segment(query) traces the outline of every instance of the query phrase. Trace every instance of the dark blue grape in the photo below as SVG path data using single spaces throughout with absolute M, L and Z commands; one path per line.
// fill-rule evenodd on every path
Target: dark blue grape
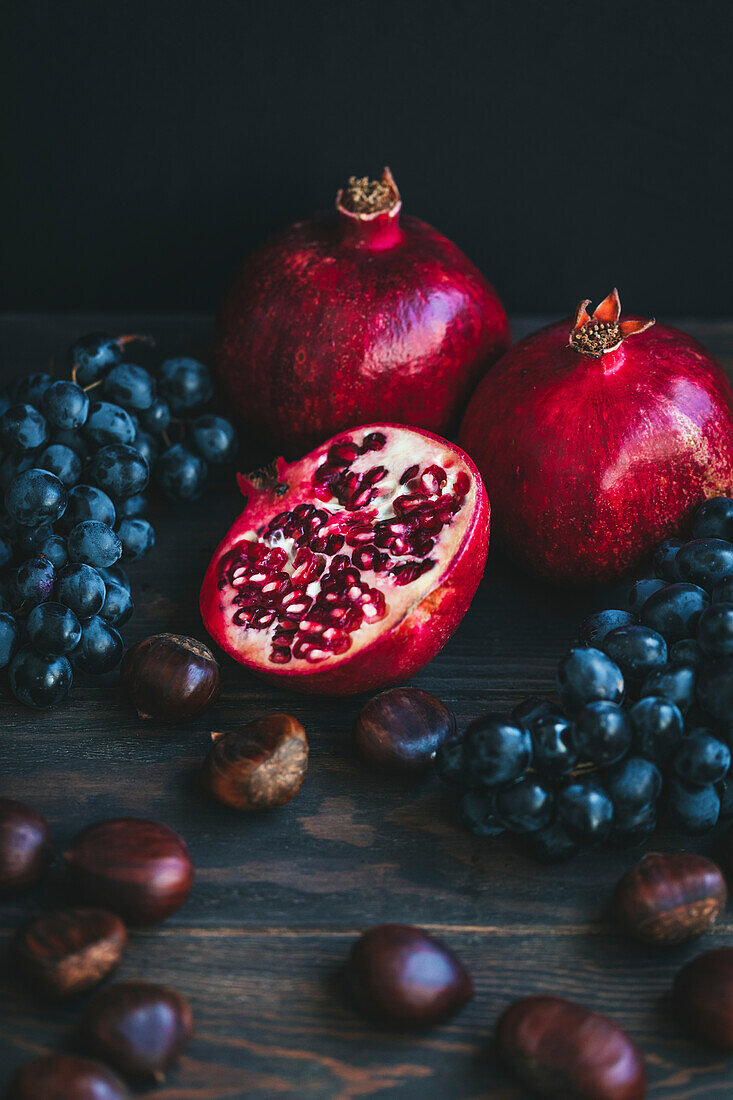
M 653 562 L 656 576 L 670 582 L 678 580 L 675 563 L 677 554 L 683 543 L 681 539 L 667 539 L 660 544 L 655 552 Z
M 669 585 L 650 596 L 641 609 L 641 622 L 661 634 L 669 644 L 687 638 L 694 637 L 701 614 L 710 603 L 710 596 L 700 586 L 687 582 L 683 582 Z
M 733 712 L 733 658 L 722 658 L 707 662 L 698 674 L 697 697 L 701 709 L 717 724 L 729 726 Z
M 625 755 L 631 744 L 631 727 L 627 714 L 619 705 L 603 700 L 587 704 L 576 716 L 573 732 L 573 744 L 579 758 L 601 766 L 615 763 Z
M 118 499 L 116 507 L 117 515 L 118 519 L 131 518 L 129 519 L 142 517 L 147 513 L 148 504 L 147 497 L 141 493 L 134 496 L 120 499 Z
M 442 781 L 451 786 L 463 786 L 465 775 L 463 745 L 463 739 L 453 738 L 441 743 L 437 750 L 435 760 L 435 767 L 438 775 Z
M 83 426 L 87 418 L 90 404 L 88 395 L 77 383 L 66 380 L 60 380 L 52 384 L 45 392 L 43 396 L 42 411 L 47 421 L 53 428 L 68 431 L 77 429 Z
M 565 826 L 569 833 L 584 843 L 598 843 L 605 839 L 612 827 L 614 815 L 613 804 L 606 790 L 594 779 L 586 778 L 579 778 L 569 781 L 558 793 L 556 799 L 558 821 Z
M 120 347 L 114 338 L 105 333 L 97 332 L 79 337 L 67 352 L 67 363 L 74 379 L 82 386 L 86 387 L 98 381 L 117 363 L 121 360 L 122 355 Z
M 67 532 L 81 522 L 93 520 L 113 527 L 117 519 L 115 506 L 109 496 L 102 490 L 95 486 L 84 484 L 79 484 L 70 490 L 66 509 L 61 526 Z
M 656 631 L 641 624 L 615 628 L 604 638 L 603 649 L 606 654 L 620 669 L 625 679 L 637 683 L 644 680 L 652 670 L 659 667 L 667 662 L 667 648 L 665 639 Z
M 0 535 L 0 570 L 4 569 L 13 559 L 13 548 L 10 539 Z
M 166 431 L 170 425 L 171 419 L 171 409 L 164 397 L 156 397 L 149 408 L 139 412 L 139 422 L 142 429 L 155 435 L 159 435 Z
M 28 559 L 19 566 L 14 577 L 14 584 L 15 606 L 27 608 L 33 607 L 51 597 L 55 581 L 55 571 L 52 563 L 46 558 L 39 555 Z
M 74 667 L 95 675 L 107 673 L 117 666 L 121 660 L 124 652 L 124 643 L 117 630 L 99 616 L 95 616 L 84 622 L 81 640 L 73 656 Z
M 18 648 L 20 640 L 20 630 L 14 617 L 7 612 L 3 611 L 0 614 L 0 670 L 7 667 Z
M 151 469 L 154 465 L 158 456 L 158 445 L 156 439 L 149 433 L 139 429 L 132 444 L 138 452 L 146 461 Z
M 238 440 L 236 431 L 233 425 L 223 417 L 212 414 L 204 414 L 194 421 L 191 431 L 191 442 L 200 455 L 210 464 L 222 464 L 233 461 L 238 449 Z
M 644 578 L 633 583 L 630 588 L 627 595 L 627 604 L 630 611 L 636 614 L 638 614 L 645 603 L 652 594 L 667 586 L 666 582 L 658 578 Z
M 162 363 L 158 373 L 160 391 L 167 400 L 174 415 L 191 414 L 201 409 L 213 396 L 213 384 L 209 370 L 204 364 L 192 358 L 179 357 L 166 360 Z
M 123 625 L 132 617 L 134 606 L 130 592 L 123 586 L 110 581 L 106 585 L 106 595 L 104 604 L 99 614 L 108 622 L 118 627 Z
M 716 538 L 694 540 L 685 544 L 679 551 L 676 562 L 679 579 L 690 581 L 709 590 L 722 578 L 733 573 L 733 544 Z
M 35 454 L 25 454 L 21 455 L 11 454 L 5 456 L 0 463 L 0 488 L 5 493 L 14 479 L 19 474 L 35 467 Z
M 726 541 L 733 542 L 733 500 L 726 497 L 716 497 L 704 501 L 696 511 L 693 521 L 692 533 L 695 540 L 711 538 L 718 538 Z
M 667 698 L 678 706 L 684 716 L 695 701 L 697 673 L 694 666 L 688 662 L 670 662 L 653 671 L 645 680 L 640 691 L 641 697 L 652 696 Z
M 92 567 L 77 562 L 63 567 L 59 574 L 55 590 L 55 597 L 57 601 L 71 608 L 80 619 L 84 620 L 98 613 L 101 609 L 105 600 L 106 590 L 105 584 L 100 574 Z
M 618 821 L 634 819 L 648 805 L 653 805 L 659 798 L 662 788 L 662 775 L 655 763 L 645 758 L 633 756 L 625 758 L 604 773 L 604 783 L 615 806 L 616 816 Z
M 505 831 L 504 825 L 500 823 L 495 813 L 493 792 L 483 789 L 467 791 L 461 798 L 459 813 L 462 826 L 475 835 L 482 836 L 497 836 Z
M 156 392 L 156 382 L 150 373 L 142 367 L 127 362 L 114 366 L 105 377 L 102 389 L 105 396 L 110 401 L 125 408 L 135 410 L 146 410 L 151 408 Z
M 122 544 L 116 532 L 106 524 L 93 520 L 78 523 L 70 532 L 67 539 L 67 548 L 70 560 L 74 562 L 81 562 L 96 568 L 112 566 L 122 555 Z
M 24 526 L 11 521 L 13 529 L 9 531 L 9 536 L 15 544 L 16 551 L 24 556 L 42 553 L 41 547 L 46 540 L 54 534 L 53 524 L 44 522 L 35 527 Z
M 557 679 L 558 690 L 565 711 L 573 716 L 588 703 L 602 699 L 618 703 L 622 701 L 624 693 L 624 681 L 620 669 L 606 654 L 596 648 L 574 648 L 562 659 L 558 668 Z
M 518 833 L 530 833 L 550 825 L 553 815 L 554 798 L 551 788 L 538 777 L 529 776 L 519 780 L 515 783 L 496 792 L 495 801 L 497 818 L 508 830 Z
M 684 735 L 684 722 L 682 714 L 676 704 L 665 698 L 648 696 L 641 699 L 630 709 L 629 713 L 632 729 L 634 749 L 636 753 L 656 763 L 663 763 L 668 759 Z
M 32 405 L 41 410 L 44 396 L 53 381 L 49 373 L 41 372 L 32 374 L 23 378 L 12 388 L 12 399 L 15 404 L 26 403 Z
M 41 452 L 38 458 L 38 466 L 43 469 L 49 471 L 59 478 L 68 489 L 79 483 L 82 473 L 82 460 L 74 450 L 62 444 L 52 443 Z
M 98 570 L 100 575 L 106 584 L 116 584 L 121 586 L 131 593 L 131 585 L 128 576 L 120 565 L 114 565 L 108 568 L 102 568 Z
M 38 549 L 39 553 L 50 560 L 58 572 L 68 561 L 68 555 L 65 538 L 60 535 L 51 533 L 39 544 Z
M 626 850 L 638 847 L 644 844 L 656 829 L 657 823 L 657 812 L 654 804 L 647 804 L 633 815 L 629 815 L 620 820 L 616 818 L 608 838 L 609 845 L 617 849 Z
M 669 780 L 666 792 L 666 812 L 671 824 L 676 828 L 689 835 L 699 835 L 709 832 L 717 823 L 720 812 L 720 798 L 713 784 L 705 786 L 697 786 L 684 781 L 674 773 Z
M 180 501 L 193 500 L 201 496 L 205 488 L 208 471 L 205 461 L 181 444 L 176 444 L 162 453 L 156 465 L 155 471 L 157 483 L 165 494 L 171 499 Z
M 597 648 L 601 648 L 603 640 L 610 631 L 620 626 L 632 625 L 637 622 L 636 616 L 630 612 L 621 610 L 611 609 L 597 612 L 587 617 L 582 624 L 580 629 L 579 638 L 581 645 Z
M 695 732 L 684 738 L 677 746 L 672 756 L 672 764 L 677 775 L 687 782 L 700 786 L 721 781 L 726 777 L 731 765 L 731 752 L 729 746 L 707 732 Z
M 53 655 L 64 655 L 73 651 L 81 640 L 82 628 L 80 620 L 71 609 L 59 603 L 50 601 L 35 607 L 28 616 L 26 628 L 28 639 L 39 653 Z
M 143 492 L 147 485 L 149 477 L 149 468 L 147 463 L 132 447 L 121 444 L 113 444 L 98 451 L 91 461 L 91 472 L 97 484 L 114 498 L 132 496 Z
M 25 526 L 34 527 L 44 522 L 53 523 L 63 515 L 67 505 L 67 491 L 61 480 L 54 474 L 43 469 L 33 467 L 16 475 L 11 482 L 5 494 L 5 505 L 9 514 L 16 522 Z
M 682 663 L 691 665 L 697 669 L 702 665 L 704 658 L 701 648 L 696 640 L 687 638 L 674 643 L 669 649 L 669 658 L 671 663 Z
M 155 533 L 151 524 L 146 519 L 137 518 L 133 519 L 123 519 L 116 530 L 122 546 L 122 553 L 125 561 L 135 561 L 146 555 L 155 546 Z
M 501 716 L 487 715 L 475 720 L 467 729 L 464 740 L 464 757 L 466 769 L 474 783 L 489 786 L 497 786 L 519 778 L 529 766 L 532 756 L 532 743 L 530 734 L 526 729 L 510 722 Z
M 87 420 L 83 429 L 84 436 L 98 447 L 105 447 L 112 444 L 132 444 L 136 433 L 135 423 L 128 412 L 120 406 L 100 401 L 92 402 Z
M 557 863 L 572 857 L 580 850 L 580 843 L 570 835 L 562 824 L 555 822 L 542 829 L 528 834 L 530 849 L 535 858 L 544 863 Z
M 577 753 L 574 746 L 572 734 L 572 723 L 566 718 L 556 713 L 540 713 L 525 726 L 531 732 L 533 747 L 533 763 L 538 772 L 550 778 L 559 778 L 569 773 L 577 761 Z
M 558 714 L 558 705 L 545 698 L 535 697 L 527 697 L 518 703 L 511 712 L 510 718 L 515 724 L 529 728 L 532 722 L 540 716 Z
M 80 431 L 71 429 L 58 429 L 53 433 L 51 442 L 69 447 L 72 450 L 84 461 L 92 454 L 93 448 L 91 444 L 85 440 Z
M 68 659 L 62 656 L 48 656 L 39 654 L 32 646 L 27 645 L 16 653 L 9 665 L 9 682 L 14 695 L 22 704 L 38 709 L 45 709 L 57 704 L 68 694 L 73 682 L 73 674 Z
M 715 603 L 707 609 L 700 618 L 697 637 L 698 642 L 703 652 L 707 658 L 733 657 L 733 603 Z
M 49 440 L 49 428 L 45 419 L 34 406 L 26 403 L 13 405 L 5 411 L 0 419 L 0 435 L 4 447 L 14 454 L 23 454 L 41 449 Z

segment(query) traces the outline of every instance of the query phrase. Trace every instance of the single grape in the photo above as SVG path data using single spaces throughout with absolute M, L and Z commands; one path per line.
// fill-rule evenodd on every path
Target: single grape
M 49 373 L 42 372 L 29 375 L 23 378 L 13 387 L 12 398 L 14 403 L 27 403 L 41 410 L 44 396 L 53 381 Z
M 52 563 L 45 557 L 38 555 L 28 559 L 19 566 L 14 577 L 15 607 L 31 608 L 51 597 L 55 581 L 55 571 Z
M 75 381 L 84 387 L 99 381 L 122 357 L 121 349 L 116 340 L 106 333 L 96 332 L 79 337 L 67 352 L 67 363 Z
M 667 662 L 667 648 L 665 640 L 657 631 L 643 625 L 632 625 L 615 628 L 604 638 L 603 650 L 607 655 L 620 669 L 625 679 L 634 683 L 643 681 L 649 673 Z
M 111 527 L 116 523 L 116 511 L 115 506 L 109 496 L 103 491 L 95 486 L 82 483 L 72 488 L 68 495 L 67 507 L 61 523 L 62 529 L 67 532 L 81 522 L 92 520 L 103 523 Z
M 620 669 L 603 651 L 593 648 L 574 648 L 567 653 L 558 666 L 557 679 L 558 691 L 565 711 L 572 716 L 589 703 L 603 698 L 615 703 L 620 703 L 624 695 L 624 680 Z
M 498 820 L 495 810 L 493 793 L 485 789 L 468 790 L 461 798 L 459 812 L 461 823 L 466 830 L 478 836 L 497 836 L 505 831 L 505 826 Z
M 671 701 L 661 697 L 648 696 L 639 700 L 629 711 L 635 753 L 656 763 L 666 762 L 684 735 L 684 720 L 680 709 Z
M 146 519 L 136 518 L 132 519 L 123 519 L 116 530 L 122 546 L 122 555 L 126 561 L 134 561 L 146 555 L 155 546 L 155 533 L 153 527 Z
M 550 786 L 536 776 L 528 776 L 509 786 L 500 789 L 495 796 L 496 813 L 499 820 L 508 830 L 518 833 L 530 833 L 546 827 L 550 824 L 553 814 L 554 797 Z
M 67 546 L 69 557 L 72 562 L 81 562 L 96 568 L 112 566 L 122 555 L 122 544 L 116 532 L 109 526 L 98 521 L 88 520 L 77 524 L 68 535 Z
M 154 436 L 150 433 L 139 429 L 136 434 L 132 445 L 146 461 L 151 469 L 154 465 L 159 454 L 158 444 Z
M 18 648 L 20 640 L 20 630 L 14 616 L 3 610 L 0 614 L 0 670 L 7 667 Z
M 43 396 L 42 411 L 47 421 L 54 429 L 69 430 L 75 430 L 83 426 L 87 418 L 90 404 L 88 395 L 77 383 L 67 380 L 60 380 L 52 384 L 45 392 Z
M 76 614 L 69 608 L 59 603 L 50 601 L 35 607 L 29 614 L 26 625 L 27 638 L 39 653 L 53 655 L 61 655 L 71 653 L 79 643 L 82 633 L 82 626 Z
M 91 566 L 78 563 L 72 563 L 63 567 L 59 574 L 55 589 L 55 600 L 71 608 L 81 621 L 97 614 L 101 609 L 105 600 L 106 590 L 105 584 L 100 574 Z
M 132 617 L 134 606 L 129 590 L 119 584 L 109 581 L 106 585 L 106 595 L 104 605 L 99 613 L 102 618 L 113 625 L 119 627 L 125 624 Z
M 204 414 L 195 420 L 191 429 L 191 440 L 196 450 L 209 464 L 223 464 L 233 460 L 238 449 L 238 440 L 236 431 L 233 425 L 223 417 L 212 414 Z
M 720 799 L 714 785 L 697 786 L 683 780 L 677 774 L 673 774 L 668 781 L 666 796 L 666 812 L 671 824 L 688 835 L 701 835 L 710 831 L 717 823 L 720 813 Z
M 95 616 L 84 622 L 81 640 L 73 656 L 74 667 L 95 675 L 102 674 L 110 671 L 118 665 L 124 653 L 124 643 L 117 630 L 99 616 Z
M 28 645 L 20 649 L 11 660 L 9 667 L 9 682 L 14 695 L 22 704 L 38 709 L 45 709 L 57 704 L 68 694 L 73 682 L 72 667 L 64 656 L 47 656 L 38 654 L 32 646 Z
M 157 483 L 165 494 L 171 499 L 180 501 L 193 500 L 201 496 L 205 488 L 208 471 L 206 462 L 181 444 L 176 444 L 162 453 L 156 465 L 155 471 Z
M 82 474 L 82 461 L 79 455 L 72 449 L 62 444 L 56 443 L 50 443 L 40 454 L 38 460 L 38 467 L 51 472 L 61 480 L 68 490 L 79 482 Z
M 146 514 L 148 506 L 148 502 L 147 497 L 141 493 L 130 497 L 118 499 L 116 506 L 117 516 L 120 520 L 126 518 L 140 518 Z
M 62 481 L 54 474 L 43 469 L 33 467 L 15 475 L 5 494 L 5 505 L 9 514 L 16 522 L 25 526 L 35 527 L 44 522 L 53 523 L 63 515 L 67 505 L 67 491 Z
M 159 396 L 154 399 L 150 407 L 139 412 L 140 428 L 155 435 L 160 435 L 169 428 L 171 420 L 171 409 L 165 398 Z
M 113 444 L 99 450 L 91 461 L 91 473 L 98 485 L 114 498 L 132 496 L 143 492 L 149 481 L 149 468 L 147 462 L 132 447 L 121 444 Z
M 116 584 L 120 585 L 131 593 L 131 585 L 128 576 L 120 565 L 117 564 L 107 568 L 102 568 L 98 570 L 100 575 L 106 584 Z
M 126 362 L 113 367 L 105 377 L 102 388 L 104 395 L 113 403 L 128 409 L 139 410 L 146 410 L 151 408 L 156 392 L 156 381 L 147 370 L 131 363 Z
M 129 413 L 121 406 L 101 401 L 91 403 L 89 414 L 83 429 L 84 437 L 98 447 L 105 447 L 112 444 L 132 444 L 136 433 L 136 428 L 133 420 Z
M 587 617 L 582 624 L 579 634 L 580 645 L 596 648 L 602 648 L 602 643 L 608 633 L 617 627 L 631 625 L 637 622 L 636 616 L 630 612 L 616 609 L 610 609 L 597 612 Z
M 0 419 L 0 435 L 4 448 L 14 454 L 23 454 L 40 449 L 47 443 L 50 435 L 47 422 L 33 405 L 26 403 L 14 404 L 5 411 Z
M 597 843 L 605 839 L 611 829 L 614 816 L 614 806 L 608 793 L 598 782 L 590 778 L 578 778 L 567 782 L 557 794 L 557 811 L 558 821 L 578 840 L 585 843 Z
M 66 541 L 61 535 L 52 533 L 42 540 L 38 548 L 39 553 L 50 560 L 58 572 L 68 561 L 68 555 Z
M 675 564 L 678 552 L 684 543 L 679 539 L 668 539 L 659 544 L 654 554 L 653 562 L 655 575 L 671 583 L 678 580 Z
M 486 715 L 477 719 L 469 725 L 464 738 L 464 758 L 466 771 L 475 785 L 497 786 L 516 780 L 527 770 L 532 758 L 532 741 L 529 731 L 508 721 L 500 716 Z
M 201 409 L 213 396 L 213 385 L 210 373 L 206 366 L 193 358 L 185 357 L 178 357 L 166 360 L 162 363 L 158 373 L 158 380 L 161 393 L 168 401 L 174 415 L 189 415 Z
M 726 497 L 715 497 L 705 501 L 698 507 L 693 520 L 692 533 L 695 540 L 706 538 L 719 538 L 733 543 L 733 500 Z

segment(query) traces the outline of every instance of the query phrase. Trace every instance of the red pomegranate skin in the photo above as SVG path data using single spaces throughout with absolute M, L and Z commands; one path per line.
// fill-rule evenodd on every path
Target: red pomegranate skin
M 399 195 L 394 210 L 365 220 L 342 207 L 296 223 L 265 244 L 246 261 L 229 288 L 217 317 L 216 364 L 222 389 L 242 423 L 258 436 L 273 440 L 287 456 L 299 455 L 343 429 L 378 420 L 415 425 L 445 436 L 455 429 L 478 380 L 511 343 L 506 311 L 494 289 L 458 247 L 424 222 L 399 214 Z
M 511 555 L 537 575 L 567 586 L 612 580 L 640 561 L 661 540 L 682 531 L 695 507 L 706 497 L 729 494 L 733 485 L 733 422 L 730 386 L 721 368 L 698 342 L 675 328 L 658 323 L 623 340 L 618 348 L 594 359 L 568 346 L 572 322 L 565 320 L 538 331 L 515 345 L 488 373 L 472 397 L 460 428 L 460 442 L 479 466 L 487 488 L 498 538 Z M 621 321 L 640 320 L 626 315 Z
M 256 485 L 242 476 L 239 481 L 246 498 L 246 506 L 216 551 L 207 569 L 200 595 L 201 614 L 207 630 L 220 647 L 256 675 L 279 686 L 303 693 L 344 696 L 404 682 L 432 659 L 453 635 L 469 606 L 480 581 L 487 556 L 490 525 L 490 507 L 481 479 L 472 461 L 458 447 L 430 433 L 389 424 L 374 424 L 342 433 L 293 464 L 278 459 L 276 484 Z M 408 432 L 408 455 L 413 436 L 424 446 L 433 443 L 470 477 L 472 502 L 469 525 L 448 558 L 430 577 L 431 587 L 419 598 L 411 596 L 409 585 L 399 591 L 410 597 L 398 620 L 384 626 L 373 639 L 325 663 L 312 665 L 304 661 L 274 666 L 256 648 L 256 642 L 243 642 L 241 632 L 232 629 L 221 587 L 221 563 L 248 531 L 262 532 L 272 517 L 313 499 L 312 475 L 333 443 L 381 431 L 392 441 L 396 433 Z M 374 465 L 383 457 L 378 451 L 374 457 Z

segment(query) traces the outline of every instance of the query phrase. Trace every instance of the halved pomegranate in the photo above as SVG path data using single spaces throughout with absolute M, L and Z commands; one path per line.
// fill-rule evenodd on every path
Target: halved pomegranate
M 203 582 L 200 607 L 207 630 L 225 651 L 258 675 L 303 692 L 346 695 L 406 680 L 432 659 L 457 628 L 480 582 L 488 547 L 490 510 L 485 490 L 475 465 L 462 450 L 432 433 L 397 425 L 375 424 L 343 432 L 292 465 L 279 458 L 272 478 L 239 478 L 247 505 L 214 555 Z

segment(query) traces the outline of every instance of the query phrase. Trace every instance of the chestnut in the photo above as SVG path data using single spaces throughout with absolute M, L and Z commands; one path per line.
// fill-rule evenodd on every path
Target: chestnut
M 614 895 L 614 910 L 620 922 L 631 935 L 643 942 L 667 945 L 677 944 L 704 932 L 713 925 L 727 903 L 727 888 L 721 869 L 708 858 L 692 853 L 647 853 L 637 865 L 624 874 L 617 884 Z
M 0 798 L 0 897 L 5 897 L 28 890 L 38 883 L 49 868 L 53 855 L 50 839 L 50 829 L 45 819 L 31 807 L 22 802 L 7 798 Z
M 733 1050 L 733 947 L 723 947 L 705 952 L 684 966 L 675 977 L 672 990 L 673 1001 L 682 1022 L 691 1034 L 705 1043 L 728 1050 Z
M 629 1036 L 607 1017 L 560 997 L 535 995 L 517 1000 L 504 1011 L 497 1024 L 497 1046 L 502 1057 L 527 1087 L 549 1097 L 571 1097 L 575 1100 L 643 1100 L 647 1091 L 646 1071 L 642 1056 Z
M 87 1049 L 110 1065 L 126 1079 L 135 1084 L 142 1084 L 162 1081 L 166 1073 L 178 1059 L 193 1036 L 193 1016 L 188 1002 L 178 993 L 159 985 L 140 981 L 127 981 L 108 986 L 94 995 L 84 1010 L 80 1024 L 81 1039 Z
M 72 882 L 89 901 L 120 914 L 127 923 L 137 925 L 155 924 L 177 911 L 187 898 L 193 882 L 193 868 L 187 846 L 178 834 L 163 824 L 136 818 L 109 819 L 90 826 L 77 835 L 64 857 Z
M 385 924 L 371 928 L 363 933 L 353 946 L 348 965 L 348 980 L 352 996 L 361 1011 L 379 1022 L 402 1028 L 419 1028 L 439 1023 L 458 1012 L 473 996 L 472 979 L 463 964 L 449 948 L 420 928 L 397 924 Z
M 127 942 L 127 933 L 124 923 L 117 915 L 100 909 L 77 908 L 42 913 L 36 917 L 17 934 L 14 944 L 15 956 L 22 973 L 49 996 L 60 998 L 74 995 L 90 989 L 110 974 L 118 965 Z
M 120 672 L 123 691 L 136 707 L 140 718 L 153 718 L 164 723 L 174 723 L 191 719 L 201 714 L 214 704 L 221 691 L 221 674 L 219 666 L 210 649 L 198 640 L 184 636 L 164 633 L 149 637 L 128 650 L 122 660 Z
M 5 1100 L 131 1100 L 132 1095 L 126 1086 L 112 1070 L 96 1061 L 67 1054 L 53 1054 L 33 1059 L 20 1067 L 9 1082 Z
M 286 714 L 273 714 L 254 720 L 241 728 L 225 733 L 212 733 L 212 745 L 202 768 L 202 783 L 212 796 L 224 804 L 245 811 L 270 809 L 287 803 L 298 793 L 305 776 L 308 760 L 308 745 L 303 727 L 295 718 Z
M 441 744 L 455 735 L 456 723 L 454 715 L 443 702 L 427 692 L 413 688 L 399 687 L 378 694 L 365 705 L 356 720 L 353 731 L 354 742 L 359 753 L 365 760 L 379 769 L 409 775 L 419 775 L 429 771 Z

